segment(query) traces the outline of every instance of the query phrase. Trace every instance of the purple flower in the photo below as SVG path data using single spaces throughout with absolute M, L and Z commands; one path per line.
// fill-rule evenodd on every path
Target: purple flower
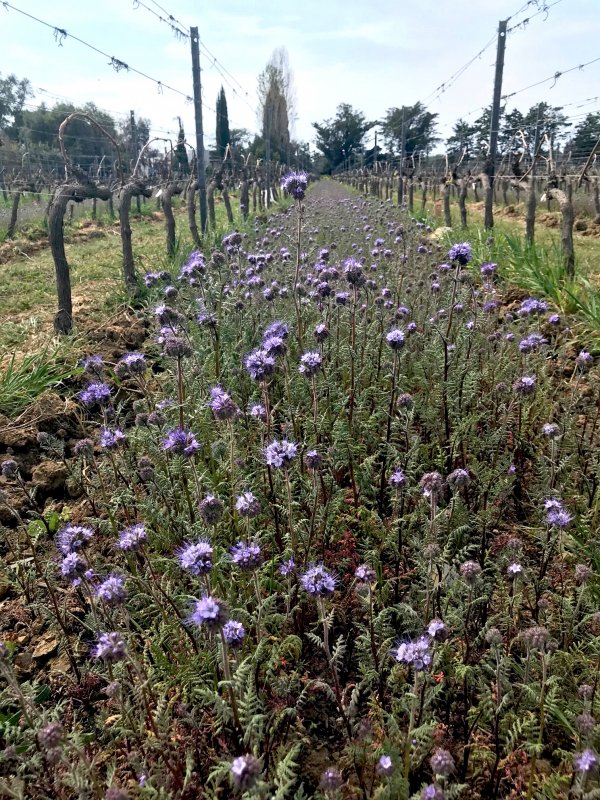
M 322 359 L 319 353 L 315 352 L 305 352 L 301 358 L 301 363 L 298 370 L 301 374 L 305 375 L 306 378 L 313 378 L 321 366 L 322 362 Z
M 393 351 L 398 351 L 403 348 L 405 341 L 405 335 L 403 331 L 399 329 L 395 329 L 386 334 L 386 339 L 387 343 Z
M 238 407 L 232 399 L 230 395 L 219 386 L 210 389 L 211 400 L 209 404 L 217 420 L 227 421 L 236 418 L 240 412 Z
M 246 356 L 244 364 L 252 379 L 258 381 L 263 381 L 274 373 L 275 369 L 275 359 L 263 348 L 257 348 Z
M 220 520 L 224 511 L 224 506 L 221 500 L 212 494 L 208 494 L 199 504 L 199 512 L 202 519 L 207 525 L 215 526 Z
M 301 577 L 301 582 L 305 591 L 311 595 L 323 597 L 330 595 L 335 591 L 335 580 L 332 574 L 321 564 L 317 564 L 310 567 Z
M 510 577 L 515 578 L 523 573 L 523 568 L 519 563 L 513 562 L 515 563 L 510 564 L 507 569 L 507 573 Z
M 284 355 L 287 351 L 287 342 L 281 337 L 273 335 L 263 339 L 263 348 L 269 356 L 275 356 Z
M 533 333 L 519 342 L 519 350 L 523 353 L 528 353 L 537 350 L 545 344 L 547 344 L 548 340 L 538 333 Z
M 550 526 L 562 529 L 566 528 L 572 520 L 572 515 L 567 512 L 560 500 L 554 499 L 546 499 L 544 505 L 546 512 L 546 523 Z
M 329 335 L 329 330 L 325 323 L 319 323 L 314 330 L 314 334 L 316 341 L 320 343 L 324 341 Z
M 460 574 L 467 585 L 472 586 L 475 582 L 481 572 L 481 565 L 475 561 L 469 560 L 460 565 Z
M 147 541 L 147 535 L 145 527 L 143 523 L 138 523 L 125 528 L 119 532 L 119 540 L 116 546 L 120 549 L 127 552 L 134 552 L 138 550 L 143 543 Z
M 81 550 L 94 534 L 93 529 L 85 526 L 71 524 L 67 524 L 59 529 L 56 535 L 56 545 L 59 551 L 64 555 Z
M 338 305 L 346 305 L 349 298 L 349 293 L 344 291 L 340 291 L 335 293 L 335 300 Z
M 394 768 L 392 760 L 389 755 L 384 754 L 380 756 L 378 761 L 377 770 L 378 774 L 385 776 L 389 776 L 393 774 Z
M 101 447 L 107 450 L 116 450 L 126 439 L 126 435 L 119 429 L 115 429 L 113 430 L 103 427 L 100 432 L 99 443 Z
M 257 542 L 247 542 L 239 540 L 231 549 L 231 561 L 243 571 L 252 571 L 258 568 L 261 564 L 263 560 L 261 549 Z
M 96 658 L 101 659 L 107 663 L 113 664 L 125 658 L 126 654 L 126 648 L 125 643 L 120 634 L 116 632 L 104 633 L 99 634 L 96 644 L 92 651 L 92 655 Z
M 97 587 L 95 593 L 97 597 L 109 606 L 115 606 L 124 602 L 127 596 L 124 584 L 124 579 L 121 575 L 111 574 Z
M 163 441 L 162 446 L 165 451 L 170 451 L 178 455 L 182 455 L 186 457 L 192 457 L 201 447 L 195 438 L 194 434 L 187 430 L 182 430 L 181 427 L 170 431 Z
M 349 284 L 358 288 L 364 285 L 366 281 L 362 265 L 360 262 L 353 258 L 349 258 L 344 261 L 343 266 L 344 276 Z
M 178 311 L 165 304 L 161 304 L 156 307 L 154 313 L 158 321 L 161 326 L 167 326 L 171 328 L 181 322 L 182 316 Z
M 448 252 L 448 259 L 451 261 L 456 261 L 461 265 L 466 265 L 472 259 L 472 252 L 470 242 L 461 242 L 463 243 L 458 243 L 452 246 Z
M 419 483 L 423 496 L 427 498 L 435 498 L 441 493 L 443 486 L 443 479 L 439 472 L 432 471 L 434 472 L 425 473 L 422 477 Z
M 111 389 L 106 383 L 96 382 L 88 385 L 85 389 L 80 392 L 79 397 L 82 403 L 88 408 L 101 407 L 109 405 L 111 401 Z
M 11 480 L 17 477 L 18 471 L 18 466 L 16 462 L 12 459 L 8 459 L 3 461 L 0 465 L 0 474 L 8 480 Z
M 553 325 L 559 325 L 561 321 L 561 319 L 559 315 L 555 313 L 556 314 L 551 314 L 548 318 L 548 322 Z
M 279 570 L 280 574 L 284 577 L 286 577 L 295 571 L 296 566 L 293 558 L 288 558 L 290 559 L 284 560 L 280 563 Z
M 362 583 L 369 584 L 375 581 L 376 577 L 376 573 L 370 566 L 366 564 L 361 564 L 355 571 L 355 577 L 358 581 Z
M 244 792 L 251 788 L 254 784 L 261 771 L 260 762 L 252 755 L 240 756 L 234 759 L 230 766 L 232 780 L 234 784 L 239 791 Z
M 534 376 L 525 375 L 518 379 L 513 384 L 513 390 L 518 394 L 522 396 L 528 396 L 534 394 L 536 387 L 536 377 Z
M 254 495 L 252 492 L 245 492 L 237 497 L 235 507 L 239 514 L 243 517 L 251 518 L 255 517 L 260 513 L 261 507 L 259 500 Z
M 142 374 L 145 372 L 146 366 L 145 356 L 141 353 L 137 352 L 131 352 L 122 356 L 122 357 L 118 363 L 121 364 L 128 374 L 135 375 Z
M 225 604 L 221 600 L 205 594 L 201 599 L 195 601 L 192 613 L 188 621 L 199 627 L 204 625 L 209 632 L 215 632 L 221 630 L 224 626 L 227 620 L 227 610 Z
M 421 800 L 445 800 L 446 795 L 444 793 L 442 789 L 434 784 L 428 784 L 422 791 L 420 796 Z
M 278 320 L 271 323 L 265 330 L 263 336 L 263 340 L 272 336 L 275 336 L 282 339 L 286 339 L 289 334 L 289 328 L 288 324 Z
M 395 660 L 413 667 L 417 671 L 422 671 L 428 668 L 432 664 L 431 641 L 428 636 L 421 636 L 414 642 L 409 641 L 400 643 L 392 653 Z
M 438 618 L 432 619 L 427 628 L 427 633 L 433 640 L 438 641 L 444 641 L 447 637 L 448 632 L 446 626 L 444 622 Z
M 454 490 L 468 486 L 470 482 L 469 472 L 465 469 L 457 468 L 447 476 L 447 484 Z
M 176 552 L 176 556 L 181 567 L 193 575 L 197 577 L 205 575 L 209 573 L 213 566 L 213 549 L 210 543 L 206 539 L 202 539 L 195 543 L 186 543 Z
M 63 577 L 71 579 L 79 579 L 85 572 L 87 568 L 86 562 L 77 553 L 73 552 L 67 554 L 61 562 L 60 570 Z
M 298 445 L 285 439 L 280 441 L 275 440 L 266 447 L 264 452 L 267 465 L 278 468 L 283 467 L 287 467 L 297 454 Z
M 584 350 L 581 350 L 575 360 L 577 366 L 583 369 L 591 364 L 593 358 L 590 353 Z
M 489 277 L 493 275 L 497 268 L 497 263 L 485 263 L 481 265 L 480 269 L 480 273 L 485 277 Z
M 238 647 L 242 644 L 246 634 L 243 624 L 234 620 L 228 620 L 223 627 L 223 635 L 227 643 L 232 647 Z
M 575 758 L 574 762 L 575 768 L 578 772 L 586 773 L 595 768 L 598 763 L 598 759 L 594 752 L 591 749 L 587 748 Z
M 289 172 L 282 180 L 281 187 L 296 200 L 300 200 L 304 199 L 308 183 L 308 177 L 306 173 L 302 172 Z
M 450 752 L 442 748 L 437 748 L 430 760 L 430 765 L 434 775 L 446 778 L 455 770 L 455 762 Z
M 314 470 L 319 469 L 322 464 L 322 458 L 317 450 L 311 450 L 306 453 L 305 458 L 305 462 L 308 468 Z
M 102 357 L 99 355 L 91 355 L 84 358 L 81 364 L 82 367 L 86 373 L 101 377 L 103 371 L 104 363 Z
M 530 297 L 522 302 L 517 314 L 522 317 L 543 313 L 548 309 L 548 305 L 545 301 L 541 301 L 535 298 Z
M 261 404 L 254 404 L 250 406 L 249 411 L 250 416 L 254 417 L 255 419 L 266 420 L 267 415 L 266 408 Z
M 551 440 L 555 439 L 559 436 L 560 430 L 558 424 L 554 423 L 545 423 L 542 428 L 542 432 L 545 437 Z

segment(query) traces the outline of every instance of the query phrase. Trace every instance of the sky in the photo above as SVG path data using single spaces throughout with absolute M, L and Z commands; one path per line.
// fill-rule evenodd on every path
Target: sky
M 123 120 L 130 112 L 150 119 L 156 137 L 176 131 L 178 115 L 183 119 L 187 138 L 193 140 L 194 122 L 193 107 L 185 98 L 193 94 L 189 40 L 180 41 L 148 8 L 162 16 L 171 15 L 185 26 L 198 26 L 202 45 L 201 59 L 206 147 L 214 140 L 216 98 L 222 84 L 227 98 L 230 126 L 258 131 L 256 80 L 276 47 L 287 48 L 297 99 L 293 137 L 314 144 L 313 124 L 335 116 L 337 105 L 347 103 L 373 121 L 382 119 L 389 108 L 424 102 L 430 112 L 438 113 L 439 135 L 446 139 L 458 118 L 473 122 L 492 98 L 498 21 L 510 17 L 509 27 L 530 19 L 507 36 L 503 88 L 505 95 L 600 56 L 600 0 L 546 0 L 547 11 L 542 13 L 543 0 L 302 0 L 301 4 L 282 0 L 159 0 L 103 0 L 99 3 L 82 0 L 9 0 L 9 4 L 50 24 L 51 29 L 0 4 L 0 73 L 29 78 L 35 93 L 29 104 L 90 101 Z M 575 125 L 587 114 L 600 110 L 600 60 L 589 66 L 510 97 L 506 107 L 524 111 L 541 101 L 563 106 Z M 181 93 L 179 95 L 127 70 L 114 71 L 108 59 L 67 36 L 58 43 L 52 28 L 60 28 Z M 486 50 L 450 85 L 450 78 L 489 44 Z

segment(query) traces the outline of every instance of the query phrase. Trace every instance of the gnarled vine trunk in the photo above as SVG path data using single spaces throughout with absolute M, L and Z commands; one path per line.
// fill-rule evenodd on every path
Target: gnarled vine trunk
M 86 199 L 96 197 L 107 201 L 111 195 L 110 189 L 90 184 L 67 183 L 57 188 L 51 200 L 48 217 L 49 241 L 55 267 L 58 302 L 58 310 L 54 319 L 54 331 L 59 334 L 68 334 L 72 328 L 72 298 L 69 265 L 66 258 L 64 243 L 64 217 L 69 201 L 82 202 Z

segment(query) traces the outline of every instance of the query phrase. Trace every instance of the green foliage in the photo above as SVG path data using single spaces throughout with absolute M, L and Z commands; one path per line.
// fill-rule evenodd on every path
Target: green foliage
M 317 133 L 316 146 L 324 156 L 326 164 L 324 172 L 333 172 L 352 156 L 360 152 L 366 133 L 378 123 L 368 122 L 362 113 L 352 108 L 351 104 L 343 103 L 338 106 L 336 116 L 321 123 L 312 123 Z
M 58 356 L 58 350 L 51 352 L 44 348 L 41 352 L 29 354 L 18 361 L 14 353 L 4 368 L 0 369 L 0 413 L 10 416 L 15 416 L 29 405 L 43 392 L 48 389 L 56 386 L 62 381 L 73 376 L 74 368 L 66 365 Z

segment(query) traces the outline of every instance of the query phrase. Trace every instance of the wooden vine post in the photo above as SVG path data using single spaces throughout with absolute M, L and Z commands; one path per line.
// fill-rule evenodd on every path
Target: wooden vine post
M 48 233 L 50 246 L 55 267 L 58 303 L 58 309 L 54 319 L 54 329 L 57 334 L 68 334 L 72 329 L 72 297 L 69 266 L 66 256 L 64 242 L 64 217 L 69 202 L 79 202 L 96 197 L 106 201 L 113 195 L 109 187 L 101 187 L 89 179 L 88 175 L 73 164 L 65 149 L 64 138 L 66 128 L 74 118 L 84 118 L 113 144 L 119 154 L 117 164 L 121 163 L 119 148 L 115 140 L 90 116 L 81 112 L 74 112 L 65 118 L 59 128 L 59 142 L 62 156 L 65 163 L 66 181 L 56 189 L 51 199 L 48 214 Z
M 569 278 L 573 278 L 575 273 L 575 258 L 573 238 L 574 214 L 572 200 L 572 186 L 570 182 L 566 185 L 566 192 L 558 188 L 558 180 L 556 176 L 552 176 L 549 181 L 545 191 L 546 198 L 554 199 L 558 202 L 562 217 L 561 230 L 561 244 L 563 255 L 563 263 L 566 273 Z

